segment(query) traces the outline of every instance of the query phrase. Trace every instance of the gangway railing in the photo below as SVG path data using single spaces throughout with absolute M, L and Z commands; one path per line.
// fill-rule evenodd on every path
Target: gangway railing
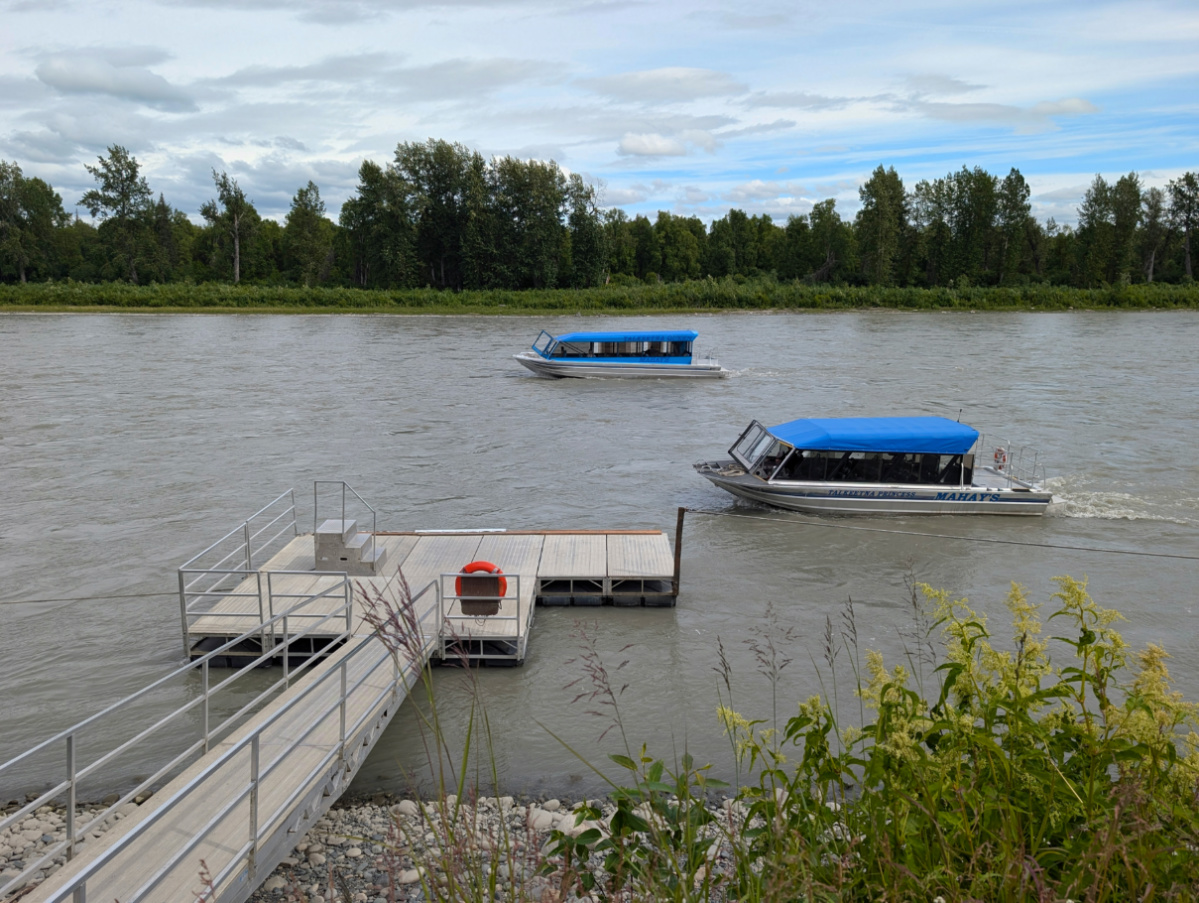
M 346 522 L 348 494 L 369 512 L 371 519 L 369 545 L 366 547 L 373 561 L 377 531 L 377 511 L 370 505 L 345 481 L 327 481 L 319 480 L 314 482 L 313 491 L 313 532 L 315 533 L 320 522 L 320 506 L 319 491 L 321 486 L 338 486 L 340 490 L 340 514 L 339 518 L 343 527 Z
M 243 873 L 250 887 L 255 887 L 267 869 L 260 867 L 258 854 L 264 839 L 269 838 L 312 786 L 334 763 L 347 761 L 350 749 L 359 745 L 358 735 L 380 705 L 402 685 L 406 694 L 417 679 L 442 632 L 442 608 L 437 581 L 432 581 L 412 597 L 413 604 L 431 590 L 439 597 L 418 620 L 421 655 L 402 664 L 399 656 L 379 642 L 365 642 L 353 648 L 338 664 L 305 684 L 303 690 L 166 798 L 155 796 L 155 809 L 47 898 L 50 903 L 69 900 L 82 903 L 108 867 L 119 867 L 119 860 L 168 815 L 195 802 L 192 796 L 212 787 L 234 792 L 203 825 L 139 887 L 121 898 L 121 903 L 135 903 L 159 899 L 153 894 L 171 872 L 184 865 L 213 830 L 243 806 L 249 813 L 246 835 L 235 849 L 235 840 L 222 833 L 221 843 L 204 857 L 218 900 L 226 884 Z M 293 771 L 285 774 L 294 789 L 270 809 L 263 808 L 263 785 L 285 766 L 288 752 L 313 743 L 313 735 L 324 720 L 339 713 L 338 740 L 327 748 L 317 764 L 298 776 Z M 266 763 L 262 751 L 264 735 L 303 705 L 307 706 L 324 693 L 332 700 L 314 709 L 304 708 L 304 719 L 308 726 L 296 737 L 289 734 L 287 748 Z M 348 698 L 386 667 L 390 667 L 391 677 L 354 721 L 348 720 Z M 351 681 L 349 671 L 360 659 L 365 671 Z
M 302 610 L 330 596 L 348 596 L 349 578 L 342 573 L 335 583 L 188 664 L 0 765 L 0 781 L 33 762 L 37 756 L 58 746 L 65 777 L 0 820 L 0 832 L 41 807 L 65 798 L 66 839 L 49 847 L 35 860 L 26 863 L 20 874 L 0 884 L 0 898 L 61 855 L 72 860 L 82 840 L 126 804 L 212 748 L 269 699 L 291 685 L 292 680 L 321 659 L 307 656 L 292 668 L 290 648 L 330 621 L 343 621 L 346 625 L 339 638 L 346 639 L 351 629 L 352 602 L 325 614 L 308 614 Z M 85 780 L 101 781 L 103 769 L 114 770 L 121 755 L 145 753 L 153 738 L 169 731 L 172 740 L 182 735 L 194 737 L 188 744 L 85 823 L 77 822 L 76 809 Z M 192 699 L 164 715 L 88 763 L 81 763 L 81 747 L 88 731 L 130 717 L 129 711 L 152 695 L 179 683 L 194 694 Z M 228 715 L 214 717 L 214 702 L 220 694 L 231 693 L 240 680 L 263 665 L 282 659 L 282 675 Z M 274 645 L 214 685 L 209 671 L 213 662 L 247 639 L 262 635 L 265 630 L 274 640 Z M 295 621 L 315 620 L 296 633 L 290 632 Z M 199 687 L 189 687 L 199 675 Z
M 519 574 L 503 575 L 507 584 L 504 592 L 485 595 L 472 595 L 459 592 L 454 586 L 463 575 L 459 573 L 442 573 L 440 591 L 442 601 L 444 627 L 438 656 L 443 660 L 454 658 L 463 643 L 480 645 L 478 649 L 471 648 L 465 655 L 472 661 L 483 660 L 523 661 L 527 647 L 528 631 L 524 616 L 528 613 L 521 597 Z M 471 605 L 493 601 L 498 603 L 496 614 L 482 615 L 462 610 Z M 515 601 L 512 613 L 502 614 L 504 604 Z M 499 646 L 506 646 L 510 651 L 500 651 Z
M 184 647 L 187 655 L 189 616 L 199 611 L 205 600 L 220 598 L 235 589 L 246 574 L 254 572 L 289 541 L 299 534 L 293 490 L 289 489 L 211 545 L 179 567 L 179 588 Z
M 277 608 L 285 608 L 288 600 L 307 600 L 313 593 L 284 592 L 275 588 L 276 580 L 296 577 L 333 582 L 319 595 L 328 597 L 332 588 L 340 587 L 344 602 L 343 608 L 346 632 L 351 631 L 353 623 L 353 595 L 351 585 L 345 572 L 314 572 L 306 570 L 247 571 L 242 569 L 195 569 L 179 568 L 179 579 L 183 622 L 185 655 L 191 655 L 189 629 L 197 619 L 202 618 L 216 626 L 224 619 L 235 623 L 249 617 L 258 620 L 264 627 L 257 632 L 265 649 L 275 640 L 265 629 L 265 625 L 276 622 Z M 194 575 L 203 574 L 228 578 L 234 582 L 232 590 L 220 585 L 216 589 L 188 590 L 187 585 L 195 585 Z M 247 609 L 212 611 L 203 602 L 210 600 L 247 599 Z M 295 615 L 300 618 L 318 618 L 320 614 Z

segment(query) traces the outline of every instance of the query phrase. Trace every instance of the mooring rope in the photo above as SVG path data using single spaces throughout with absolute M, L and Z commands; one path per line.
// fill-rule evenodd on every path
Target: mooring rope
M 1199 556 L 1179 554 L 1080 546 L 1055 543 L 1047 543 L 989 537 L 958 536 L 919 531 L 899 530 L 803 519 L 793 516 L 788 516 L 781 519 L 762 516 L 687 507 L 689 513 L 766 521 L 797 526 L 808 526 L 866 532 L 955 540 L 966 542 L 1001 544 L 1051 549 L 1146 557 L 1199 561 Z

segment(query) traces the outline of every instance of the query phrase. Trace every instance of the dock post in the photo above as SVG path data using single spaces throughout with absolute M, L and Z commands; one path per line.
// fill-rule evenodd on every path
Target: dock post
M 687 509 L 680 506 L 678 509 L 676 527 L 674 554 L 674 568 L 672 584 L 672 596 L 676 598 L 679 592 L 680 584 L 681 558 L 681 546 L 685 513 Z

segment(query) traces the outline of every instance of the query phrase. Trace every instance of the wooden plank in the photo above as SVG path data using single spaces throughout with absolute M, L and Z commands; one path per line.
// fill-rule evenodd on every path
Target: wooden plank
M 669 542 L 663 533 L 650 536 L 610 535 L 607 540 L 607 572 L 609 577 L 622 577 L 672 578 L 673 574 L 673 555 Z
M 533 598 L 535 580 L 542 553 L 543 537 L 536 534 L 493 534 L 484 537 L 476 553 L 478 559 L 489 561 L 497 565 L 507 574 L 520 574 L 520 593 L 522 601 L 531 602 Z
M 582 578 L 603 579 L 607 573 L 607 536 L 603 534 L 558 534 L 546 536 L 537 577 L 543 580 L 550 579 Z

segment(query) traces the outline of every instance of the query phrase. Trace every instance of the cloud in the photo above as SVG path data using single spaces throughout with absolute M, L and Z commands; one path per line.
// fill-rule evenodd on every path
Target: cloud
M 754 15 L 737 12 L 726 14 L 720 18 L 725 27 L 739 30 L 758 31 L 776 29 L 788 25 L 792 20 L 792 16 L 782 13 Z
M 920 95 L 955 95 L 980 90 L 986 86 L 976 84 L 972 84 L 948 76 L 932 74 L 910 76 L 905 80 L 909 89 L 914 93 Z
M 335 88 L 371 86 L 374 96 L 390 95 L 423 102 L 447 100 L 470 100 L 524 83 L 553 80 L 560 70 L 555 66 L 535 60 L 503 58 L 468 59 L 455 58 L 420 66 L 401 66 L 395 54 L 379 53 L 327 57 L 312 64 L 293 66 L 253 66 L 244 68 L 212 82 L 213 86 L 241 89 L 293 88 L 320 92 Z
M 789 92 L 755 92 L 743 101 L 746 106 L 752 108 L 780 108 L 810 110 L 834 110 L 843 109 L 855 99 L 847 97 L 833 97 L 797 91 Z
M 617 189 L 608 187 L 604 191 L 601 201 L 604 206 L 621 206 L 637 204 L 646 200 L 646 194 L 641 190 L 635 188 Z
M 687 152 L 686 148 L 682 141 L 657 134 L 626 134 L 616 149 L 618 154 L 626 156 L 685 156 Z
M 722 139 L 774 132 L 795 127 L 797 123 L 793 120 L 785 119 L 779 119 L 769 123 L 763 123 L 720 132 L 717 137 Z
M 930 119 L 960 123 L 990 123 L 1012 127 L 1017 133 L 1028 134 L 1057 129 L 1052 117 L 1080 115 L 1095 112 L 1099 109 L 1087 101 L 1077 98 L 1070 98 L 1060 101 L 1039 103 L 1029 108 L 993 103 L 954 103 L 915 101 L 898 103 L 897 107 L 915 112 Z
M 669 67 L 578 80 L 577 84 L 596 93 L 621 101 L 649 103 L 686 102 L 706 98 L 744 94 L 748 90 L 747 86 L 736 81 L 728 73 L 699 68 Z
M 36 76 L 44 84 L 64 94 L 92 94 L 105 95 L 169 112 L 189 112 L 197 109 L 194 99 L 186 92 L 145 68 L 145 54 L 134 54 L 123 59 L 119 54 L 57 54 L 46 58 L 35 69 Z
M 805 189 L 798 184 L 788 183 L 769 182 L 761 180 L 752 180 L 734 187 L 721 194 L 722 199 L 737 204 L 743 204 L 749 202 L 768 200 L 776 200 L 786 196 L 806 193 Z

